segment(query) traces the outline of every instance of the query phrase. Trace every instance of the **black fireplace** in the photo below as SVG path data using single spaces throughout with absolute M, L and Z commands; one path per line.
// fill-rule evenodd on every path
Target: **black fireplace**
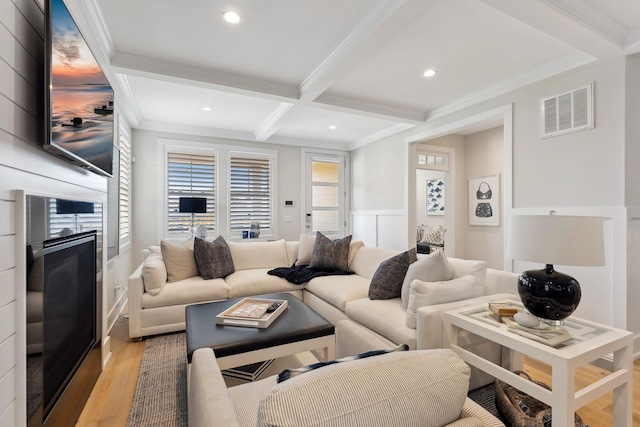
M 98 229 L 68 234 L 69 227 L 65 227 L 65 216 L 56 207 L 56 199 L 29 196 L 27 206 L 27 233 L 29 244 L 27 248 L 28 275 L 27 290 L 27 412 L 28 427 L 73 425 L 79 416 L 101 370 L 99 321 L 100 281 L 99 245 L 102 233 Z M 75 224 L 84 220 L 74 214 L 67 219 Z M 96 219 L 87 217 L 85 224 Z M 94 216 L 94 210 L 85 212 Z

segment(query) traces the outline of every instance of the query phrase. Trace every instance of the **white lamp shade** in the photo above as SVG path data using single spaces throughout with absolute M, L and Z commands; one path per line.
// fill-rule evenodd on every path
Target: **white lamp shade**
M 558 265 L 579 266 L 604 266 L 603 221 L 601 217 L 542 215 L 515 215 L 510 218 L 508 233 L 506 256 L 512 259 Z

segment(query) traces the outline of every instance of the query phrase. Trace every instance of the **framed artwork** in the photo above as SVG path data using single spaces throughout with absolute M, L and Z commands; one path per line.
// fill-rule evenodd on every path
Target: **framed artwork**
M 445 193 L 445 182 L 443 177 L 438 179 L 430 179 L 426 181 L 426 198 L 427 202 L 426 205 L 427 215 L 444 215 L 445 211 L 445 207 L 444 203 L 445 199 L 444 195 Z
M 490 226 L 500 226 L 500 178 L 499 174 L 492 174 L 483 176 L 469 177 L 468 183 L 469 225 Z

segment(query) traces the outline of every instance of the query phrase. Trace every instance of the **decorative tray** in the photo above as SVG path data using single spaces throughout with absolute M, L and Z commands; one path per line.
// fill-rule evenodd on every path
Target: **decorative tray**
M 240 326 L 260 328 L 267 328 L 288 306 L 287 300 L 258 298 L 249 297 L 244 298 L 240 301 L 216 316 L 216 324 L 225 325 Z

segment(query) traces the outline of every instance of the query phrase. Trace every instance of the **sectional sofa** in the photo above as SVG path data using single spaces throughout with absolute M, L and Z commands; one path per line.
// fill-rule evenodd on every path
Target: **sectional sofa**
M 143 254 L 144 261 L 128 279 L 129 308 L 129 332 L 132 339 L 185 329 L 185 306 L 192 304 L 278 292 L 291 292 L 333 324 L 343 321 L 343 341 L 349 343 L 349 351 L 337 349 L 338 353 L 367 351 L 373 342 L 388 346 L 406 343 L 412 349 L 438 349 L 446 346 L 443 334 L 442 313 L 449 309 L 490 301 L 516 298 L 517 274 L 487 268 L 485 262 L 446 257 L 441 250 L 428 255 L 420 254 L 405 275 L 401 296 L 387 299 L 370 299 L 373 278 L 377 284 L 386 264 L 407 253 L 382 248 L 366 246 L 357 241 L 350 242 L 347 263 L 353 274 L 316 277 L 303 284 L 295 284 L 268 273 L 271 269 L 307 262 L 314 249 L 314 237 L 301 236 L 299 241 L 227 241 L 234 271 L 222 278 L 206 280 L 200 276 L 193 252 L 193 240 L 178 245 L 162 241 L 162 245 L 149 247 Z M 503 363 L 501 346 L 471 336 L 465 344 L 496 363 Z M 471 381 L 472 388 L 491 382 L 491 378 L 474 371 Z M 444 263 L 450 277 L 445 280 L 429 280 L 435 278 L 431 273 Z M 374 339 L 362 340 L 363 335 Z M 389 277 L 398 277 L 390 272 Z

